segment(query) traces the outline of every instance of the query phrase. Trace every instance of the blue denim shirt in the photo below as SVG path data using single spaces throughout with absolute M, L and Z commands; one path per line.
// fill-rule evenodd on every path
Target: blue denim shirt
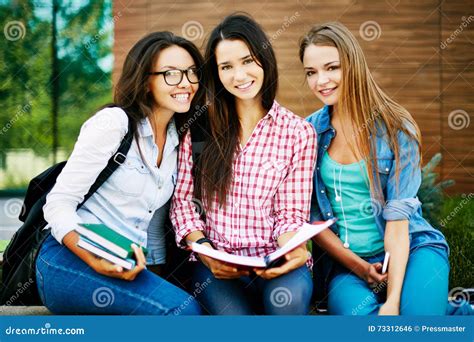
M 422 216 L 421 202 L 417 199 L 417 193 L 421 183 L 421 170 L 419 166 L 419 156 L 417 143 L 409 138 L 405 133 L 399 132 L 398 137 L 401 167 L 397 184 L 395 174 L 395 157 L 387 142 L 383 129 L 379 129 L 376 139 L 376 160 L 371 162 L 377 163 L 383 196 L 385 203 L 380 203 L 372 193 L 370 201 L 361 204 L 361 210 L 373 210 L 378 230 L 383 238 L 385 233 L 386 221 L 409 220 L 410 250 L 423 245 L 430 245 L 445 248 L 448 254 L 449 249 L 445 238 L 441 232 L 430 225 Z M 323 155 L 329 147 L 336 133 L 330 122 L 330 107 L 326 106 L 306 118 L 316 129 L 318 146 L 317 161 L 313 179 L 313 191 L 311 205 L 311 221 L 318 220 L 326 220 L 334 217 L 333 211 L 326 193 L 326 189 L 321 177 L 320 168 Z M 335 234 L 339 235 L 339 229 L 336 222 L 331 228 Z M 372 177 L 376 177 L 375 172 Z

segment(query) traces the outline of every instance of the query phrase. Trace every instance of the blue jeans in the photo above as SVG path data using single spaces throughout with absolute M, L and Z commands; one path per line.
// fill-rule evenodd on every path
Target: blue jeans
M 310 301 L 313 287 L 311 275 L 306 265 L 279 277 L 269 280 L 254 276 L 229 280 L 217 279 L 207 267 L 200 262 L 196 262 L 193 268 L 193 283 L 196 287 L 194 291 L 204 310 L 213 315 L 251 315 L 255 314 L 278 315 L 304 315 L 309 313 Z
M 54 314 L 81 314 L 156 315 L 200 315 L 200 307 L 194 298 L 155 274 L 145 269 L 132 281 L 128 281 L 104 276 L 96 272 L 85 263 L 65 246 L 61 245 L 50 235 L 40 249 L 36 264 L 37 283 L 40 297 L 44 305 Z
M 447 308 L 449 269 L 449 263 L 445 249 L 429 246 L 423 246 L 410 251 L 400 301 L 400 315 L 445 315 Z M 328 305 L 329 313 L 335 315 L 376 315 L 386 299 L 386 285 L 380 284 L 372 290 L 366 282 L 337 263 L 329 284 Z M 373 257 L 365 258 L 369 263 L 383 262 L 384 252 Z

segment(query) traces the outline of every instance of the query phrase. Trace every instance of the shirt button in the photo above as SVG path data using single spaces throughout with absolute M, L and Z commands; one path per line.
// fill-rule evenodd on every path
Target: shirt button
M 152 210 L 149 210 L 148 213 L 152 213 Z
M 388 172 L 389 170 L 389 168 L 386 168 L 385 171 Z
M 324 145 L 324 149 L 327 149 L 328 146 L 326 145 Z
M 331 216 L 331 213 L 329 212 L 328 211 L 327 216 Z
M 323 190 L 321 190 L 321 193 L 325 193 L 325 191 Z

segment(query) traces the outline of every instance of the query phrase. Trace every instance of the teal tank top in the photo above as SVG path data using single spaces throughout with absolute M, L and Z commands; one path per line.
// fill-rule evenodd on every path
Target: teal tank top
M 350 164 L 341 164 L 333 160 L 326 151 L 323 157 L 320 168 L 322 179 L 326 187 L 327 194 L 334 212 L 335 217 L 339 219 L 337 223 L 340 228 L 340 238 L 345 245 L 358 255 L 363 257 L 378 254 L 384 250 L 384 244 L 383 239 L 377 227 L 371 205 L 371 197 L 366 164 L 364 160 Z

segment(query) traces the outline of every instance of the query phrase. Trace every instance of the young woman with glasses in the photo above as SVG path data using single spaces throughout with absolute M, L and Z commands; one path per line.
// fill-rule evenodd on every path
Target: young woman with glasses
M 196 105 L 200 103 L 200 74 L 203 61 L 198 49 L 190 42 L 169 32 L 156 32 L 148 35 L 135 44 L 126 57 L 121 76 L 115 89 L 114 104 L 99 111 L 83 125 L 73 151 L 56 184 L 48 196 L 44 211 L 45 218 L 52 230 L 52 234 L 43 244 L 36 263 L 39 294 L 44 304 L 54 314 L 125 314 L 148 315 L 199 314 L 201 308 L 194 302 L 189 303 L 189 295 L 152 272 L 165 263 L 164 223 L 168 214 L 169 202 L 175 187 L 177 176 L 177 154 L 183 126 Z M 146 246 L 149 251 L 146 259 L 141 249 L 133 245 L 137 265 L 131 270 L 127 270 L 98 257 L 77 246 L 79 237 L 75 230 L 79 223 L 102 223 L 128 237 L 139 245 Z M 130 120 L 132 125 L 134 139 L 125 160 L 104 184 L 77 210 L 78 205 L 114 153 L 127 132 Z

